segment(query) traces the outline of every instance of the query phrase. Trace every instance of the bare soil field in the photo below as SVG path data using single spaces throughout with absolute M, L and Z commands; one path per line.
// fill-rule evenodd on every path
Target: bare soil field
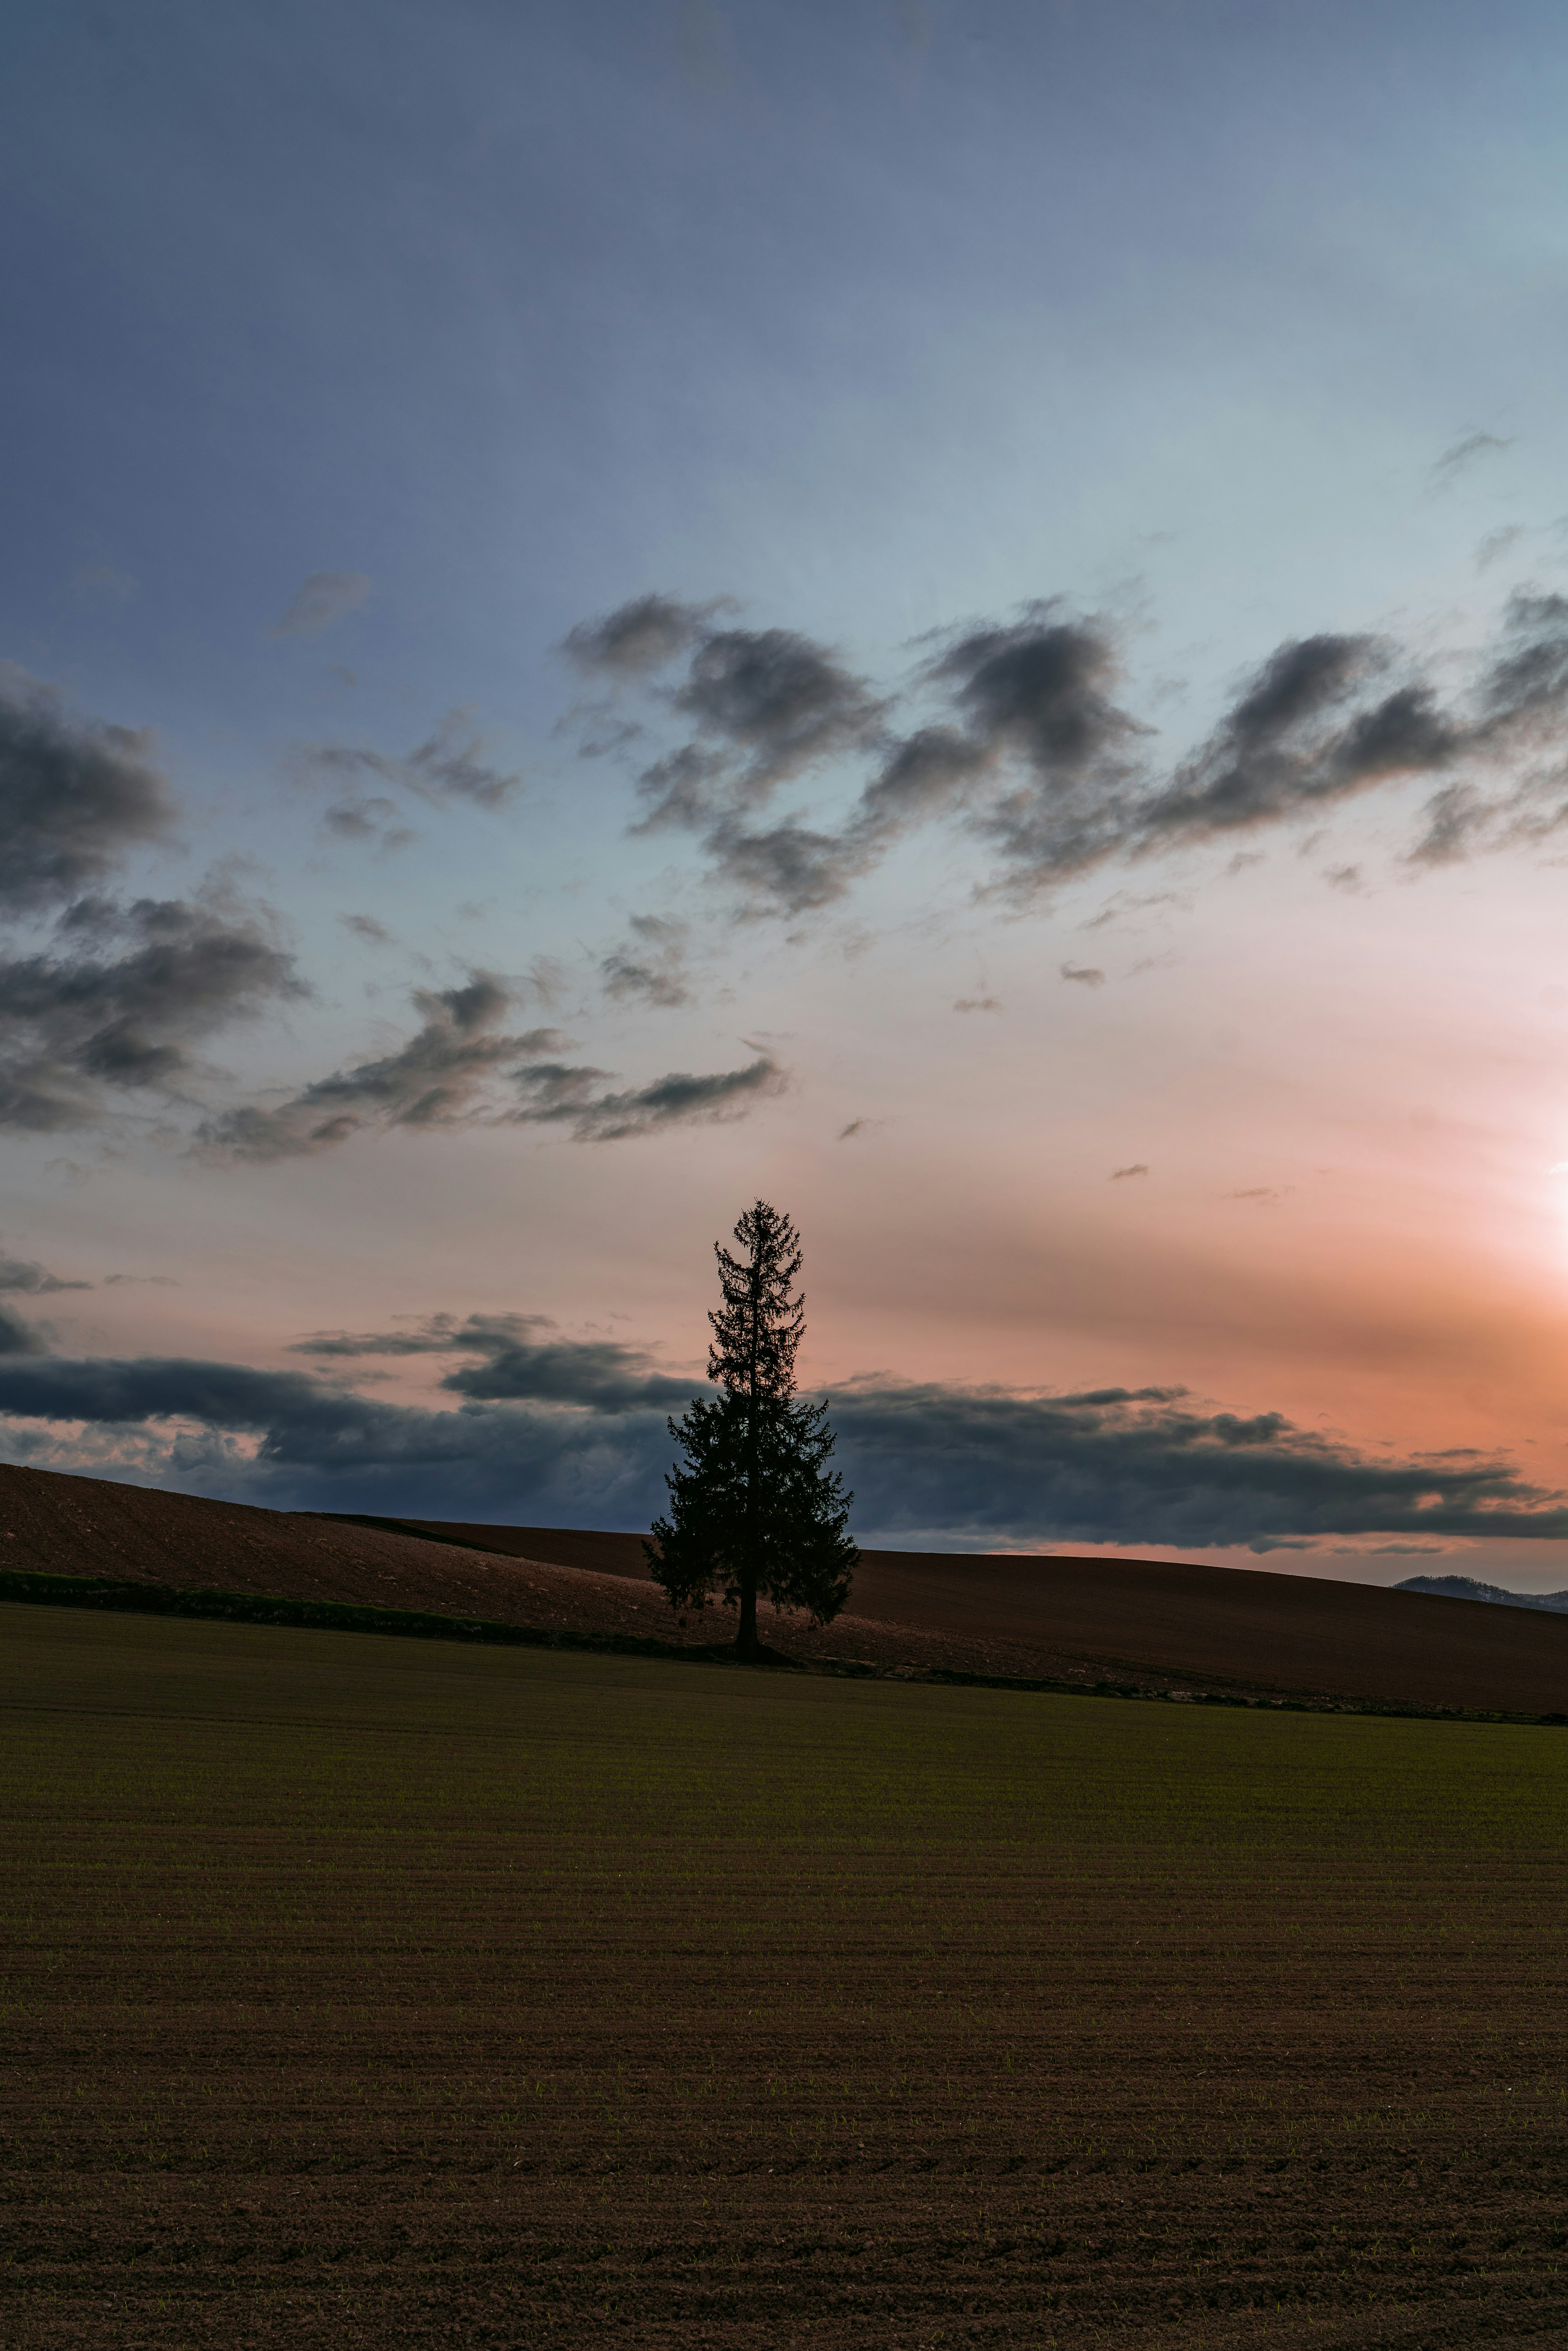
M 635 2344 L 672 2351 L 810 2346 L 1103 2346 L 1113 2351 L 1422 2351 L 1568 2340 L 1567 1732 L 694 1670 L 643 1661 L 17 1607 L 0 1609 L 0 1814 L 8 1893 L 0 1957 L 0 2344 L 17 2351 L 383 2351 L 383 2346 Z

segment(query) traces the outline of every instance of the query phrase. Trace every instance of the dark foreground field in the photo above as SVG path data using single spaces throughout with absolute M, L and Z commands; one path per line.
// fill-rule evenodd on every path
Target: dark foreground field
M 0 1984 L 5 2056 L 0 2339 L 8 2346 L 642 2345 L 1398 2346 L 1405 2351 L 1568 2338 L 1564 1969 L 1568 1731 L 1128 1704 L 16 1607 L 0 1614 L 8 1937 Z

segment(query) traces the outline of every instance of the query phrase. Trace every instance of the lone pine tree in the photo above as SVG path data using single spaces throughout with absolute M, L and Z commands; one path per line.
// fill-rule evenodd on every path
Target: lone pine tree
M 668 1426 L 685 1458 L 667 1477 L 669 1516 L 655 1520 L 647 1550 L 652 1572 L 675 1607 L 705 1606 L 715 1591 L 739 1611 L 736 1649 L 740 1656 L 758 1656 L 757 1603 L 759 1593 L 778 1606 L 806 1611 L 814 1624 L 829 1623 L 845 1604 L 859 1552 L 845 1531 L 852 1498 L 829 1463 L 835 1443 L 825 1406 L 797 1396 L 794 1365 L 804 1326 L 804 1301 L 792 1289 L 803 1259 L 798 1235 L 789 1217 L 759 1199 L 734 1228 L 740 1257 L 716 1243 L 723 1302 L 712 1313 L 708 1376 L 721 1390 L 716 1399 L 695 1398 L 686 1415 Z

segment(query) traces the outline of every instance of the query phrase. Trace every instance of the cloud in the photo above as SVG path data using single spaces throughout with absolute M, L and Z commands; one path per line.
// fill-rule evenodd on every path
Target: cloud
M 956 999 L 953 1008 L 956 1011 L 963 1014 L 998 1012 L 1003 1009 L 1001 999 L 988 995 L 985 997 Z
M 381 946 L 394 944 L 392 934 L 373 917 L 361 914 L 342 913 L 338 918 L 341 925 L 354 935 L 371 944 Z
M 166 779 L 151 759 L 152 735 L 101 722 L 71 718 L 55 695 L 15 666 L 0 664 L 0 911 L 26 914 L 60 903 L 103 880 L 131 851 L 165 837 L 174 814 Z
M 720 601 L 698 608 L 653 595 L 572 631 L 565 646 L 577 664 L 625 684 L 684 664 L 680 674 L 651 688 L 656 708 L 685 723 L 689 733 L 643 768 L 637 784 L 643 810 L 634 832 L 682 828 L 702 833 L 716 871 L 748 899 L 797 911 L 827 903 L 848 885 L 840 865 L 857 862 L 856 846 L 801 827 L 796 819 L 759 828 L 756 812 L 786 783 L 846 755 L 862 754 L 885 746 L 884 705 L 829 648 L 795 631 L 717 626 Z M 587 714 L 601 726 L 603 712 Z
M 209 1155 L 238 1160 L 268 1162 L 334 1147 L 362 1130 L 403 1128 L 426 1133 L 471 1123 L 485 1113 L 485 1086 L 502 1068 L 536 1053 L 558 1049 L 565 1040 L 553 1029 L 504 1034 L 499 1025 L 513 1002 L 512 991 L 493 975 L 480 970 L 465 985 L 441 991 L 415 990 L 412 1001 L 423 1019 L 420 1029 L 395 1050 L 317 1081 L 276 1107 L 244 1104 L 204 1124 L 200 1140 Z
M 589 1084 L 609 1073 L 546 1064 L 515 1073 L 532 1100 L 508 1115 L 512 1123 L 567 1125 L 573 1140 L 583 1142 L 616 1141 L 643 1136 L 673 1125 L 727 1123 L 745 1116 L 755 1102 L 786 1092 L 789 1078 L 770 1057 L 763 1055 L 737 1070 L 698 1075 L 673 1071 L 637 1090 L 592 1095 Z
M 38 1295 L 90 1289 L 93 1285 L 86 1280 L 59 1279 L 37 1261 L 0 1259 L 0 1292 Z
M 656 915 L 632 915 L 629 924 L 631 937 L 602 958 L 600 967 L 606 995 L 618 1001 L 641 1000 L 657 1008 L 674 1008 L 693 1001 L 685 954 L 688 932 L 686 924 Z
M 341 794 L 322 819 L 328 829 L 344 840 L 375 841 L 383 852 L 405 845 L 415 837 L 404 823 L 399 804 L 383 793 L 370 793 L 361 789 L 367 778 L 392 784 L 431 806 L 448 806 L 461 799 L 492 810 L 500 807 L 523 785 L 521 770 L 507 771 L 490 763 L 487 747 L 466 709 L 451 710 L 430 737 L 405 757 L 392 757 L 365 747 L 325 743 L 302 747 L 294 756 L 297 770 L 306 778 L 336 785 Z
M 1147 1163 L 1134 1163 L 1113 1171 L 1108 1180 L 1113 1181 L 1120 1181 L 1148 1176 L 1150 1170 Z
M 663 1389 L 687 1392 L 626 1349 L 596 1359 L 591 1343 L 535 1340 L 536 1318 L 498 1318 L 425 1330 L 436 1339 L 473 1332 L 475 1362 L 451 1376 L 462 1404 L 442 1411 L 365 1398 L 303 1374 L 189 1359 L 70 1360 L 33 1353 L 0 1354 L 0 1399 L 12 1458 L 112 1460 L 116 1445 L 133 1474 L 287 1507 L 644 1528 L 662 1501 L 671 1453 Z M 918 1534 L 963 1545 L 1086 1542 L 1197 1549 L 1244 1545 L 1260 1552 L 1324 1539 L 1568 1538 L 1568 1502 L 1521 1479 L 1510 1462 L 1477 1455 L 1371 1458 L 1269 1413 L 1245 1417 L 1192 1408 L 1180 1390 L 1113 1388 L 1045 1396 L 870 1379 L 827 1394 L 861 1540 Z M 456 1385 L 471 1371 L 479 1381 L 532 1383 L 528 1395 L 491 1397 Z M 84 1429 L 68 1440 L 40 1437 L 36 1422 Z M 226 1451 L 216 1440 L 236 1436 L 250 1448 Z M 137 1433 L 162 1427 L 160 1450 Z
M 1106 975 L 1100 967 L 1074 966 L 1071 961 L 1064 961 L 1060 967 L 1060 976 L 1063 980 L 1097 987 L 1105 984 Z
M 736 786 L 748 801 L 762 798 L 779 784 L 837 752 L 863 747 L 879 730 L 883 707 L 863 682 L 844 668 L 826 649 L 795 632 L 774 628 L 759 632 L 734 629 L 711 632 L 700 641 L 691 658 L 685 681 L 673 695 L 674 706 L 695 720 L 699 729 L 743 755 L 746 763 Z
M 470 1398 L 559 1404 L 613 1413 L 652 1408 L 667 1413 L 683 1410 L 705 1382 L 699 1377 L 677 1377 L 660 1371 L 644 1350 L 615 1342 L 564 1340 L 553 1334 L 555 1327 L 548 1316 L 510 1314 L 472 1315 L 462 1321 L 438 1313 L 411 1331 L 388 1333 L 317 1333 L 296 1343 L 292 1352 L 335 1360 L 465 1353 L 479 1357 L 478 1363 L 448 1373 L 441 1387 Z
M 1394 658 L 1390 647 L 1371 637 L 1325 634 L 1287 642 L 1253 674 L 1207 744 L 1133 814 L 1127 845 L 1141 854 L 1162 846 L 1206 841 L 1287 820 L 1379 784 L 1433 772 L 1451 763 L 1466 747 L 1464 730 L 1439 712 L 1431 688 L 1417 680 L 1382 684 Z
M 368 576 L 355 571 L 316 571 L 308 575 L 295 593 L 284 613 L 267 632 L 271 639 L 315 635 L 364 603 L 371 590 Z
M 635 676 L 669 664 L 695 642 L 710 623 L 716 605 L 695 606 L 653 592 L 631 601 L 598 620 L 577 624 L 564 640 L 564 649 L 575 664 L 585 671 L 607 673 L 612 676 Z
M 643 767 L 634 833 L 684 828 L 699 835 L 710 875 L 746 914 L 797 917 L 835 904 L 911 833 L 941 821 L 967 832 L 998 862 L 980 893 L 1023 903 L 1108 863 L 1207 846 L 1313 818 L 1356 794 L 1427 780 L 1435 789 L 1410 858 L 1427 864 L 1513 841 L 1539 841 L 1568 823 L 1568 600 L 1525 591 L 1511 599 L 1499 641 L 1477 662 L 1469 694 L 1441 696 L 1416 653 L 1387 636 L 1322 632 L 1286 640 L 1245 677 L 1205 739 L 1175 760 L 1156 758 L 1153 732 L 1126 707 L 1114 632 L 1054 600 L 1028 604 L 1015 620 L 954 630 L 899 690 L 881 695 L 824 647 L 795 631 L 719 628 L 698 608 L 649 599 L 584 628 L 579 654 L 631 682 L 643 675 L 650 722 L 687 721 L 686 733 Z M 762 810 L 783 782 L 844 768 L 862 777 L 855 797 L 827 820 L 800 809 L 767 816 Z
M 204 1123 L 197 1141 L 204 1155 L 217 1159 L 266 1163 L 335 1148 L 358 1133 L 405 1129 L 428 1134 L 482 1124 L 562 1126 L 575 1141 L 611 1141 L 643 1135 L 672 1124 L 717 1122 L 744 1115 L 754 1101 L 781 1092 L 789 1081 L 767 1056 L 740 1070 L 700 1075 L 673 1072 L 631 1092 L 595 1092 L 612 1073 L 588 1064 L 572 1064 L 552 1058 L 571 1041 L 553 1028 L 510 1034 L 500 1026 L 516 1000 L 514 989 L 489 972 L 478 971 L 461 987 L 413 991 L 412 1001 L 423 1020 L 415 1034 L 383 1056 L 336 1071 L 275 1106 L 245 1103 Z M 503 1081 L 522 1100 L 508 1106 L 497 1093 Z
M 1505 526 L 1495 529 L 1484 536 L 1476 547 L 1475 559 L 1478 570 L 1485 570 L 1499 559 L 1525 535 L 1521 526 Z
M 1431 467 L 1432 477 L 1439 481 L 1448 481 L 1472 466 L 1481 457 L 1504 451 L 1514 444 L 1512 436 L 1503 438 L 1484 431 L 1473 431 L 1456 441 L 1440 455 Z
M 145 1090 L 183 1097 L 200 1071 L 191 1048 L 215 1030 L 306 992 L 264 909 L 238 905 L 220 892 L 195 902 L 140 900 L 126 909 L 97 898 L 79 901 L 61 918 L 53 952 L 0 958 L 0 1125 L 46 1132 L 94 1123 L 115 1094 Z
M 181 1286 L 177 1279 L 167 1275 L 136 1276 L 124 1273 L 112 1273 L 103 1277 L 103 1286 Z
M 47 1344 L 42 1333 L 5 1305 L 0 1304 L 0 1357 L 36 1356 L 47 1353 Z
M 1508 1462 L 1479 1458 L 1372 1459 L 1269 1413 L 1249 1417 L 1190 1410 L 1179 1391 L 1103 1391 L 1075 1396 L 1018 1397 L 984 1390 L 866 1383 L 833 1391 L 830 1399 L 841 1467 L 856 1495 L 855 1524 L 889 1534 L 917 1530 L 973 1541 L 1071 1541 L 1200 1547 L 1243 1545 L 1261 1552 L 1291 1540 L 1354 1534 L 1557 1537 L 1568 1532 L 1565 1499 L 1521 1481 Z

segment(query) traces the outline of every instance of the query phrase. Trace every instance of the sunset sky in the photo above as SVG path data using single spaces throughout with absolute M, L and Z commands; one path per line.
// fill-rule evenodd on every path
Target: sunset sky
M 1427 1563 L 1537 1591 L 1568 1584 L 1568 23 L 1515 0 L 594 0 L 20 2 L 0 104 L 7 528 L 0 544 L 0 1456 L 276 1505 L 635 1528 L 660 1505 L 668 1415 L 702 1379 L 716 1240 L 758 1195 L 794 1216 L 807 1250 L 807 1382 L 830 1393 L 861 1540 L 929 1548 L 1116 1549 L 1394 1582 Z

